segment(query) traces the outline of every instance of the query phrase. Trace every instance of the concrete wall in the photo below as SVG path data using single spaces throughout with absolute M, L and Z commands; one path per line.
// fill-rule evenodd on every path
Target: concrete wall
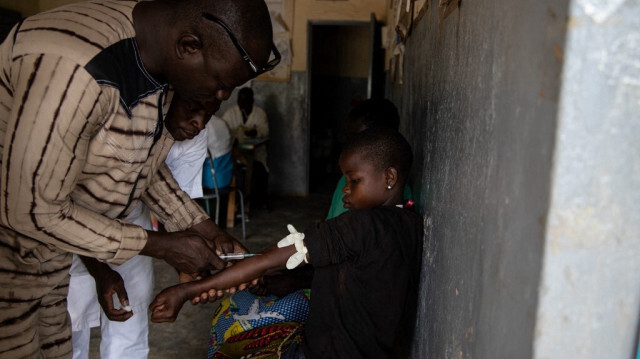
M 586 0 L 576 0 L 571 3 L 569 25 L 564 55 L 565 60 L 558 118 L 557 144 L 554 156 L 553 183 L 547 229 L 536 331 L 535 358 L 635 358 L 640 318 L 640 64 L 640 1 L 619 1 L 597 2 Z
M 550 191 L 552 161 L 556 134 L 558 103 L 567 11 L 567 1 L 525 0 L 515 2 L 489 1 L 462 1 L 462 7 L 443 20 L 438 19 L 438 1 L 427 2 L 431 7 L 414 29 L 406 45 L 404 84 L 388 84 L 388 93 L 401 111 L 401 131 L 408 137 L 416 155 L 411 183 L 418 198 L 419 209 L 427 214 L 421 297 L 414 351 L 414 358 L 532 358 L 539 285 Z
M 270 171 L 269 178 L 269 187 L 271 192 L 275 194 L 301 196 L 307 195 L 308 184 L 309 124 L 307 109 L 307 73 L 294 71 L 291 75 L 291 79 L 289 83 L 255 81 L 253 85 L 256 103 L 262 105 L 269 118 L 270 129 L 269 160 Z
M 640 10 L 639 1 L 546 1 L 524 0 L 512 3 L 495 0 L 482 2 L 466 2 L 446 20 L 439 19 L 435 1 L 407 42 L 404 85 L 389 84 L 388 93 L 401 109 L 402 129 L 413 145 L 417 157 L 412 180 L 420 209 L 425 213 L 426 232 L 420 306 L 413 358 L 632 358 L 637 344 L 640 302 L 640 149 Z

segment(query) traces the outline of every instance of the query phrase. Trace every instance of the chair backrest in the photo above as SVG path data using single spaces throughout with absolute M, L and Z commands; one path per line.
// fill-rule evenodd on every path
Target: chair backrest
M 213 178 L 217 181 L 216 185 L 220 189 L 226 188 L 232 185 L 234 174 L 234 162 L 231 151 L 217 157 L 213 157 L 209 151 L 207 161 L 204 163 L 209 167 L 203 173 L 203 185 L 208 188 L 213 188 Z M 214 176 L 211 178 L 208 176 Z
M 213 159 L 209 150 L 207 150 L 207 155 L 205 159 L 204 167 L 203 172 L 203 188 L 209 188 L 213 190 L 215 195 L 218 196 L 219 194 L 219 188 L 216 177 Z

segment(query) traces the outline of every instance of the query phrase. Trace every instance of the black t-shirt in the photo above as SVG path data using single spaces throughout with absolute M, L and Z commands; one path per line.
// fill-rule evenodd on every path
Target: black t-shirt
M 367 210 L 352 210 L 332 219 L 305 230 L 305 243 L 308 249 L 310 262 L 315 267 L 309 317 L 306 324 L 304 350 L 308 358 L 379 358 L 391 357 L 401 338 L 402 326 L 413 327 L 413 321 L 407 322 L 407 318 L 414 318 L 420 269 L 422 234 L 422 217 L 412 211 L 394 206 L 388 206 Z

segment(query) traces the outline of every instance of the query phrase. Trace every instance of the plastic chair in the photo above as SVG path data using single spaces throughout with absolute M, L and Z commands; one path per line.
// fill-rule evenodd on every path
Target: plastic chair
M 209 150 L 205 161 L 207 161 L 209 165 L 213 182 L 213 188 L 209 188 L 203 187 L 203 195 L 202 199 L 204 199 L 206 212 L 211 216 L 211 212 L 209 203 L 209 199 L 216 199 L 216 204 L 214 220 L 216 224 L 219 224 L 220 198 L 228 194 L 230 195 L 237 194 L 239 197 L 241 219 L 242 231 L 242 238 L 246 240 L 246 220 L 244 206 L 244 197 L 241 190 L 232 185 L 220 188 L 218 186 L 215 174 L 215 169 L 213 165 L 213 160 Z M 227 211 L 233 211 L 233 208 L 228 208 Z

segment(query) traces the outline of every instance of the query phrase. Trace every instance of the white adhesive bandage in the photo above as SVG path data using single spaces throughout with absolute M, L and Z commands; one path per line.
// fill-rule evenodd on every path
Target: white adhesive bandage
M 122 309 L 128 312 L 130 312 L 132 311 L 132 307 L 128 305 L 124 306 L 120 303 L 117 293 L 113 293 L 112 295 L 114 307 L 116 309 Z
M 305 236 L 304 233 L 300 233 L 290 224 L 288 224 L 287 227 L 290 233 L 290 234 L 285 237 L 278 242 L 277 245 L 278 248 L 282 248 L 294 244 L 297 252 L 292 255 L 287 261 L 286 265 L 287 269 L 292 269 L 297 267 L 303 261 L 308 263 L 306 256 L 308 251 L 305 245 L 303 240 Z

